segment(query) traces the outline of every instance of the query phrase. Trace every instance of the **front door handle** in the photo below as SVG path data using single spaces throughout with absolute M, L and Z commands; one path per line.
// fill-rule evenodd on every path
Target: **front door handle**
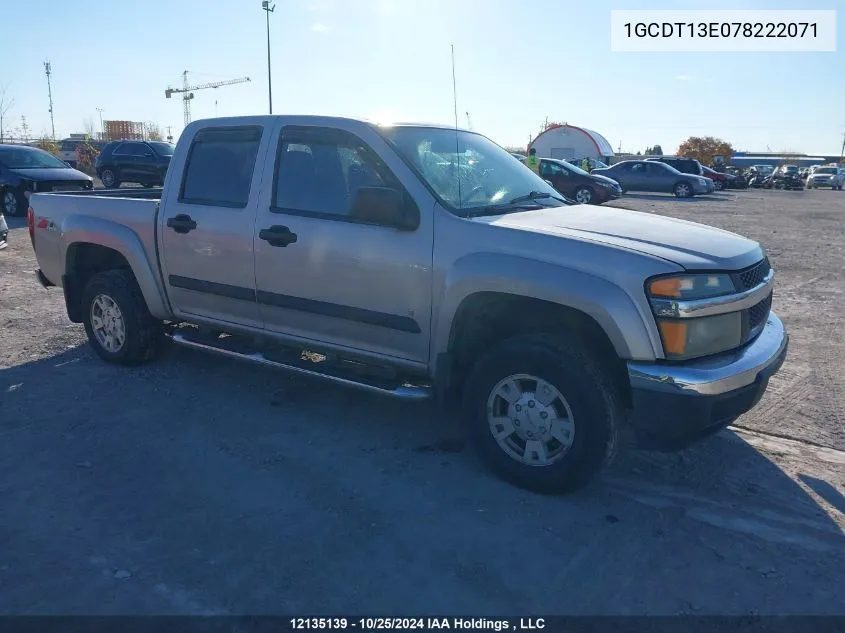
M 176 233 L 185 234 L 197 228 L 197 224 L 189 215 L 183 214 L 179 214 L 167 220 L 167 227 L 172 228 Z
M 284 247 L 297 241 L 297 235 L 290 231 L 289 227 L 278 225 L 273 226 L 260 230 L 259 234 L 259 238 L 268 242 L 271 246 L 278 247 Z

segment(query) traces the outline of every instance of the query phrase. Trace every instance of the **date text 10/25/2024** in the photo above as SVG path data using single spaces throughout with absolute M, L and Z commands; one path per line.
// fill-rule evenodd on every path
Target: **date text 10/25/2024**
M 416 617 L 412 618 L 378 617 L 333 618 L 317 617 L 290 618 L 291 630 L 334 630 L 381 631 L 387 630 L 404 631 L 430 631 L 453 630 L 466 632 L 481 631 L 510 631 L 515 630 L 528 631 L 545 629 L 545 618 L 519 618 L 514 620 L 479 618 L 445 617 Z

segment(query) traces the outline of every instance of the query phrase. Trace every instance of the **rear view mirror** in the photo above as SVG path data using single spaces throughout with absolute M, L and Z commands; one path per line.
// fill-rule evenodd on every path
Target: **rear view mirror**
M 419 210 L 413 202 L 406 199 L 403 193 L 395 189 L 386 187 L 359 187 L 354 193 L 349 216 L 360 221 L 394 228 L 407 231 L 412 231 L 418 228 L 420 220 Z

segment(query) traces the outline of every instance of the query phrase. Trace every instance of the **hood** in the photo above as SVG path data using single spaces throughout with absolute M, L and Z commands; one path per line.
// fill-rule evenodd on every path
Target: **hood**
M 761 247 L 757 242 L 727 231 L 696 223 L 645 213 L 603 206 L 574 205 L 566 207 L 548 208 L 488 217 L 477 217 L 474 221 L 485 222 L 495 226 L 602 243 L 655 256 L 677 264 L 687 269 L 712 270 L 739 270 L 757 262 L 764 256 Z
M 68 167 L 66 168 L 26 168 L 10 169 L 9 171 L 17 175 L 22 178 L 33 181 L 91 181 L 92 178 L 81 172 L 72 168 Z
M 618 187 L 619 183 L 615 180 L 609 177 L 599 174 L 595 174 L 591 173 L 592 178 L 601 182 L 613 185 L 613 186 Z

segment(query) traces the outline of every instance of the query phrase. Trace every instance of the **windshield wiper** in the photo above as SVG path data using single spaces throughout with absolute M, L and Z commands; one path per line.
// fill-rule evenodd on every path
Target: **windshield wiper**
M 549 193 L 545 192 L 532 191 L 529 193 L 510 200 L 508 204 L 516 204 L 521 202 L 532 201 L 543 199 L 554 199 L 566 203 L 565 199 L 561 197 L 555 196 Z

